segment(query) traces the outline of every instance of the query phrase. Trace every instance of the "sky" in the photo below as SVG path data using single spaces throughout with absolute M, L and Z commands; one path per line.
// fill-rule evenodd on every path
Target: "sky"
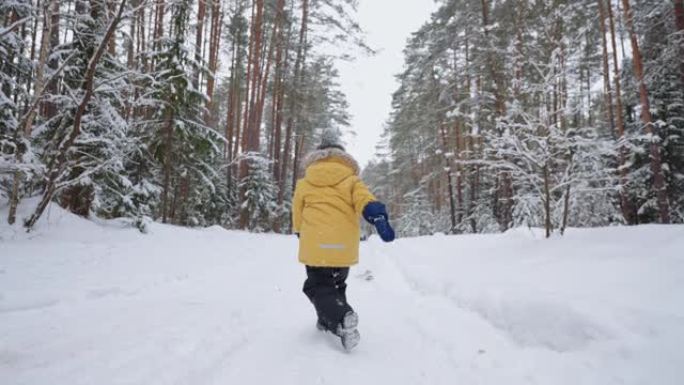
M 379 52 L 373 56 L 362 56 L 350 63 L 339 63 L 341 89 L 346 94 L 350 107 L 349 111 L 352 116 L 351 125 L 357 136 L 346 135 L 347 150 L 363 166 L 375 156 L 375 147 L 378 143 L 383 130 L 383 126 L 389 116 L 391 104 L 391 94 L 400 86 L 394 77 L 403 70 L 403 51 L 407 38 L 424 23 L 428 21 L 430 14 L 437 8 L 433 0 L 359 0 L 357 19 L 366 34 L 367 45 Z

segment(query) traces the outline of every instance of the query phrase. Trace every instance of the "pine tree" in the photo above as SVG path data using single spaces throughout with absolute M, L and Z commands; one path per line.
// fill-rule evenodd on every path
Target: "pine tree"
M 396 226 L 398 235 L 402 237 L 407 237 L 428 235 L 432 235 L 437 229 L 435 216 L 432 211 L 430 203 L 427 195 L 423 189 L 419 189 L 406 193 L 403 198 L 404 202 L 401 212 L 401 216 L 398 217 Z
M 194 203 L 198 198 L 199 191 L 191 186 L 198 182 L 213 191 L 215 187 L 212 182 L 215 171 L 211 165 L 213 159 L 221 156 L 221 135 L 203 123 L 205 97 L 199 90 L 193 87 L 193 74 L 204 70 L 203 64 L 197 62 L 191 48 L 186 43 L 190 4 L 190 0 L 178 0 L 170 3 L 172 26 L 172 36 L 160 38 L 155 44 L 159 49 L 152 58 L 156 64 L 153 82 L 151 86 L 154 99 L 160 102 L 150 126 L 147 146 L 158 166 L 155 172 L 157 181 L 161 187 L 161 200 L 158 215 L 166 222 L 194 225 L 199 224 Z
M 248 213 L 247 224 L 247 229 L 258 232 L 271 231 L 273 220 L 278 215 L 277 211 L 278 207 L 276 203 L 277 189 L 270 172 L 269 160 L 259 154 L 253 153 L 247 153 L 242 155 L 242 161 L 249 161 L 251 172 L 246 175 L 240 182 L 239 187 L 243 192 L 240 208 L 243 213 Z
M 617 50 L 622 47 L 616 26 L 622 22 L 608 2 L 583 0 L 575 2 L 553 1 L 535 3 L 534 7 L 518 1 L 447 0 L 408 41 L 405 51 L 405 64 L 385 134 L 388 147 L 387 161 L 399 177 L 382 179 L 391 184 L 390 204 L 403 215 L 407 193 L 421 189 L 435 216 L 435 224 L 460 231 L 501 231 L 512 225 L 545 226 L 549 236 L 555 228 L 563 232 L 568 226 L 596 226 L 625 221 L 615 214 L 622 208 L 626 220 L 652 221 L 659 211 L 652 177 L 649 145 L 634 119 L 638 110 L 635 83 L 622 68 L 632 64 L 619 63 Z M 664 43 L 663 36 L 677 36 L 670 3 L 642 1 L 638 5 L 637 18 L 653 17 L 648 22 L 639 20 L 639 27 L 655 31 L 653 39 Z M 666 168 L 676 161 L 671 157 L 679 136 L 673 131 L 663 143 L 668 194 L 675 185 Z M 670 61 L 668 71 L 663 63 L 647 73 L 669 74 L 661 82 L 670 84 L 679 67 Z M 669 45 L 658 50 L 644 63 L 646 67 L 678 51 L 675 46 Z M 603 6 L 601 23 L 595 22 L 596 4 Z M 598 93 L 593 86 L 601 81 L 601 74 L 606 88 Z M 670 122 L 675 122 L 680 113 L 671 109 Z M 677 103 L 670 90 L 666 99 Z M 606 119 L 599 118 L 601 109 L 606 113 Z M 647 75 L 649 86 L 656 86 Z M 648 47 L 658 47 L 654 40 Z
M 91 3 L 77 2 L 72 42 L 66 44 L 62 51 L 68 53 L 66 60 L 70 65 L 65 69 L 63 86 L 70 97 L 54 98 L 53 103 L 60 105 L 60 113 L 46 122 L 46 129 L 40 134 L 47 166 L 47 179 L 42 197 L 34 212 L 25 222 L 26 229 L 31 229 L 55 195 L 59 195 L 62 204 L 76 214 L 88 216 L 93 205 L 97 203 L 94 179 L 121 174 L 122 162 L 121 154 L 126 150 L 126 142 L 119 139 L 125 138 L 125 122 L 121 117 L 117 106 L 119 89 L 117 85 L 118 77 L 114 72 L 120 66 L 106 49 L 122 18 L 126 3 L 122 0 L 113 16 L 108 17 L 106 3 L 95 1 Z M 97 87 L 97 85 L 110 83 L 111 87 Z

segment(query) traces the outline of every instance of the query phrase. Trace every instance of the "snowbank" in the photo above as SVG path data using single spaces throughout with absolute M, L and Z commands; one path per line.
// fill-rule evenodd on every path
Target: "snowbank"
M 348 295 L 361 318 L 362 343 L 353 353 L 345 355 L 335 339 L 316 331 L 314 310 L 300 291 L 305 272 L 297 263 L 295 237 L 229 232 L 217 227 L 196 230 L 152 223 L 146 236 L 121 221 L 87 221 L 53 207 L 32 234 L 0 224 L 0 383 L 5 384 L 379 384 L 682 384 L 684 375 L 684 226 L 650 226 L 572 230 L 564 237 L 544 240 L 534 231 L 519 229 L 498 235 L 438 236 L 399 240 L 386 246 L 376 236 L 362 244 L 361 264 L 352 270 Z

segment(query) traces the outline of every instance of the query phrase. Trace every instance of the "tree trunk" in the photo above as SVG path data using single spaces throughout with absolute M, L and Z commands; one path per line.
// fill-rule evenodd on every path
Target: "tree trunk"
M 169 214 L 167 220 L 168 218 L 169 223 L 176 224 L 176 212 L 179 195 L 179 190 L 181 183 L 178 175 L 174 175 L 171 179 L 170 185 L 173 186 L 173 198 L 171 199 L 170 210 Z
M 248 127 L 250 108 L 250 95 L 254 91 L 250 84 L 253 70 L 253 60 L 252 60 L 255 42 L 255 33 L 254 31 L 255 25 L 256 1 L 253 0 L 251 10 L 251 27 L 249 35 L 249 42 L 247 60 L 247 67 L 245 79 L 244 109 L 242 117 L 242 128 L 241 126 L 242 136 L 240 142 L 240 146 L 244 152 L 247 147 Z M 243 177 L 247 170 L 242 163 L 239 166 L 239 178 Z
M 240 107 L 239 82 L 241 74 L 237 73 L 240 67 L 240 52 L 241 29 L 237 31 L 236 36 L 232 42 L 231 52 L 230 87 L 228 98 L 227 114 L 226 119 L 226 159 L 228 163 L 227 172 L 227 182 L 231 183 L 233 167 L 231 163 L 234 159 L 234 153 L 233 145 L 236 125 L 235 124 L 236 115 L 240 114 Z M 236 0 L 236 8 L 239 15 L 242 11 L 242 5 L 241 0 Z
M 246 152 L 259 152 L 260 134 L 259 127 L 256 127 L 256 107 L 261 75 L 260 63 L 262 44 L 262 34 L 263 22 L 264 0 L 255 0 L 253 5 L 252 20 L 252 30 L 250 36 L 251 46 L 249 62 L 248 79 L 248 85 L 249 95 L 245 112 L 245 120 L 243 123 L 243 139 L 242 137 L 243 149 Z M 249 215 L 246 209 L 242 209 L 240 214 L 239 227 L 243 229 L 247 228 Z M 240 165 L 240 179 L 245 178 L 249 172 L 249 161 L 243 160 Z M 241 201 L 245 196 L 244 188 L 240 193 Z
M 680 44 L 680 73 L 680 77 L 682 84 L 683 89 L 684 87 L 684 60 L 681 60 L 682 57 L 684 57 L 684 0 L 673 0 L 675 19 L 677 30 L 679 34 Z
M 214 90 L 216 73 L 218 66 L 218 61 L 222 23 L 222 14 L 219 0 L 213 0 L 211 10 L 211 29 L 210 38 L 209 61 L 209 75 L 207 79 L 207 92 L 208 102 L 207 107 L 209 116 L 205 120 L 209 126 L 214 127 L 216 122 L 215 111 Z
M 226 116 L 226 122 L 225 135 L 226 141 L 224 154 L 225 158 L 228 163 L 232 162 L 233 157 L 232 150 L 234 130 L 235 97 L 236 99 L 235 85 L 237 78 L 236 73 L 237 67 L 236 63 L 237 59 L 236 48 L 237 43 L 233 42 L 230 73 L 228 101 Z M 231 170 L 230 163 L 227 168 L 228 183 L 230 182 Z
M 523 34 L 523 27 L 524 23 L 523 19 L 524 15 L 524 2 L 517 2 L 515 17 L 515 34 L 516 32 L 515 45 L 516 53 L 515 60 L 515 77 L 514 92 L 516 100 L 521 98 L 521 89 L 523 77 L 524 63 L 524 52 L 523 45 L 524 41 Z
M 150 11 L 148 16 L 145 11 L 145 7 L 141 7 L 140 10 L 138 25 L 139 23 L 139 38 L 138 45 L 137 49 L 139 54 L 147 51 L 147 46 L 150 39 L 150 35 L 152 30 L 151 23 L 152 16 L 152 12 Z M 144 73 L 150 73 L 150 62 L 145 54 L 141 58 L 141 62 Z
M 271 146 L 271 154 L 273 162 L 273 174 L 275 182 L 278 185 L 280 181 L 280 165 L 282 141 L 282 111 L 284 95 L 283 78 L 283 70 L 282 47 L 278 47 L 276 55 L 276 68 L 274 81 L 273 94 L 272 119 L 273 142 Z
M 266 60 L 266 64 L 263 76 L 262 77 L 257 109 L 256 126 L 260 127 L 262 121 L 268 82 L 274 53 L 276 46 L 280 45 L 279 37 L 283 22 L 285 1 L 283 0 L 278 0 L 276 7 L 276 15 L 273 28 L 271 42 Z M 273 99 L 275 100 L 276 96 L 274 92 Z
M 566 229 L 569 216 L 569 205 L 571 189 L 571 183 L 567 183 L 564 199 L 564 203 L 562 223 L 560 230 L 560 234 L 563 235 Z M 569 156 L 569 163 L 568 168 L 571 172 L 573 166 L 574 154 L 571 152 Z
M 450 209 L 450 213 L 451 227 L 449 233 L 454 234 L 456 231 L 456 211 L 454 197 L 454 190 L 452 176 L 452 163 L 447 155 L 449 149 L 445 126 L 445 123 L 440 123 L 440 132 L 442 140 L 442 144 L 445 161 L 445 167 L 447 175 L 448 186 L 448 190 Z
M 475 165 L 469 165 L 469 202 L 467 206 L 467 210 L 466 215 L 469 221 L 472 233 L 477 233 L 477 223 L 474 216 L 474 210 L 477 197 L 477 171 L 479 166 Z M 472 88 L 470 73 L 471 73 L 469 34 L 469 29 L 466 27 L 465 42 L 465 94 L 470 97 Z M 476 134 L 474 124 L 470 124 L 468 130 L 466 155 L 471 162 L 476 159 Z
M 458 209 L 457 218 L 457 223 L 460 224 L 463 219 L 463 173 L 464 169 L 462 164 L 463 158 L 464 139 L 461 130 L 461 126 L 459 121 L 457 120 L 454 128 L 456 136 L 456 152 L 455 154 L 457 162 L 456 167 L 457 167 L 456 182 L 456 193 Z
M 259 130 L 255 126 L 255 115 L 257 95 L 259 87 L 259 81 L 261 73 L 260 65 L 260 61 L 262 45 L 262 35 L 264 0 L 255 0 L 253 7 L 252 28 L 250 36 L 250 49 L 247 79 L 247 84 L 248 90 L 246 100 L 246 106 L 244 116 L 242 145 L 245 152 L 258 151 L 259 143 Z M 247 168 L 241 166 L 241 177 L 246 176 Z
M 571 186 L 569 183 L 566 187 L 566 190 L 564 198 L 564 203 L 563 214 L 562 225 L 560 230 L 560 234 L 563 235 L 567 227 L 567 225 L 569 214 L 569 202 L 571 190 Z
M 35 54 L 37 42 L 37 33 L 39 21 L 40 17 L 35 17 L 32 24 L 31 33 L 31 38 L 30 61 L 33 63 L 35 59 Z M 27 80 L 27 84 L 26 89 L 29 90 L 32 88 L 33 77 L 29 77 Z M 35 6 L 36 10 L 41 9 L 41 0 L 37 0 Z M 43 18 L 45 18 L 46 13 L 50 11 L 48 6 L 47 8 L 43 9 Z M 28 108 L 28 103 L 31 101 L 26 100 L 27 105 L 26 108 Z M 44 29 L 44 24 L 42 28 Z M 45 32 L 43 29 L 43 34 Z
M 619 153 L 618 158 L 620 182 L 621 187 L 620 191 L 621 205 L 623 216 L 627 224 L 631 225 L 635 224 L 635 215 L 634 206 L 630 200 L 627 188 L 628 181 L 627 176 L 627 168 L 626 164 L 627 152 L 625 145 L 625 127 L 621 93 L 620 72 L 618 62 L 615 26 L 612 9 L 612 5 L 609 1 L 607 8 L 610 29 L 611 41 L 611 46 L 613 53 L 613 65 L 615 92 L 615 115 L 617 126 L 616 136 L 619 144 Z
M 49 33 L 50 38 L 48 52 L 54 52 L 55 48 L 60 44 L 59 27 L 60 12 L 59 11 L 59 5 L 55 5 L 51 10 L 50 32 Z M 57 108 L 54 103 L 47 101 L 43 105 L 43 114 L 46 119 L 50 119 L 57 114 Z M 46 93 L 54 95 L 58 93 L 59 84 L 57 78 L 54 78 L 47 83 Z M 54 71 L 58 68 L 59 64 L 58 59 L 54 58 L 48 61 L 49 68 Z
M 256 0 L 252 2 L 249 41 L 249 47 L 247 59 L 247 71 L 245 81 L 245 89 L 244 112 L 242 126 L 242 134 L 241 143 L 242 151 L 247 152 L 250 145 L 251 137 L 251 128 L 250 124 L 253 111 L 254 99 L 256 91 L 254 84 L 254 80 L 257 76 L 258 70 L 258 54 L 256 54 L 257 44 L 260 37 L 258 31 L 257 15 L 260 11 L 260 2 Z M 241 180 L 248 172 L 247 164 L 244 161 L 240 163 L 240 172 L 239 176 Z
M 162 195 L 162 223 L 167 223 L 169 208 L 168 200 L 169 196 L 169 191 L 171 187 L 172 157 L 173 152 L 172 148 L 173 142 L 173 122 L 174 118 L 172 110 L 170 108 L 167 112 L 166 122 L 164 130 L 164 152 L 165 150 L 164 159 L 164 175 Z
M 505 171 L 500 173 L 501 182 L 497 191 L 498 220 L 500 227 L 504 230 L 508 229 L 512 222 L 512 179 L 509 172 Z M 502 75 L 497 69 L 496 56 L 490 51 L 487 56 L 488 67 L 495 86 L 494 92 L 496 109 L 499 118 L 503 118 L 507 115 L 507 110 L 505 102 L 504 87 Z M 489 13 L 487 0 L 481 0 L 482 10 L 482 20 L 485 39 L 485 44 L 491 48 L 492 43 L 489 39 Z
M 194 56 L 197 63 L 203 63 L 202 44 L 206 11 L 206 0 L 198 0 L 197 23 L 196 29 L 195 46 L 195 51 Z M 196 90 L 199 90 L 199 68 L 196 68 L 193 75 L 193 85 Z
M 602 53 L 603 51 L 602 60 L 603 70 L 605 106 L 608 122 L 610 126 L 611 132 L 615 132 L 615 121 L 613 113 L 613 106 L 611 86 L 610 82 L 609 59 L 607 40 L 607 33 L 605 23 L 606 17 L 606 13 L 604 5 L 604 0 L 597 0 L 599 11 L 599 22 L 602 44 Z
M 257 126 L 258 102 L 258 96 L 260 83 L 262 74 L 261 58 L 263 46 L 263 28 L 264 0 L 256 0 L 257 8 L 257 12 L 255 22 L 255 47 L 253 55 L 253 65 L 252 78 L 250 88 L 253 91 L 250 97 L 249 126 L 248 133 L 249 131 L 247 151 L 253 151 L 258 152 L 260 148 L 260 127 Z
M 154 27 L 153 38 L 153 49 L 157 52 L 160 48 L 160 40 L 163 35 L 164 22 L 165 8 L 165 0 L 156 0 L 155 15 Z M 153 61 L 151 70 L 155 69 L 157 63 Z
M 496 56 L 491 52 L 487 53 L 488 68 L 494 82 L 495 88 L 494 93 L 495 95 L 496 109 L 500 117 L 504 117 L 506 113 L 506 106 L 505 104 L 503 80 L 501 75 L 497 69 Z M 491 47 L 492 43 L 489 39 L 489 26 L 490 26 L 488 5 L 487 0 L 481 0 L 482 8 L 482 20 L 485 39 L 485 44 Z
M 301 25 L 299 33 L 299 40 L 295 62 L 294 75 L 294 79 L 289 100 L 289 114 L 286 128 L 286 132 L 284 148 L 282 160 L 281 176 L 278 195 L 278 203 L 280 207 L 284 200 L 285 182 L 287 178 L 287 171 L 290 154 L 294 121 L 298 104 L 298 95 L 302 91 L 298 89 L 300 84 L 304 59 L 304 47 L 306 39 L 306 35 L 308 19 L 308 10 L 309 0 L 302 0 L 302 16 Z M 293 175 L 296 175 L 296 169 L 293 168 Z M 292 178 L 296 183 L 296 176 Z M 295 184 L 291 185 L 294 189 Z M 297 166 L 295 161 L 295 167 Z
M 147 42 L 149 37 L 148 35 L 150 28 L 146 29 L 146 18 L 145 7 L 139 7 L 138 11 L 139 13 L 137 17 L 138 19 L 137 26 L 138 24 L 138 36 L 136 50 L 136 54 L 141 56 L 140 69 L 144 73 L 150 73 L 150 63 L 146 55 L 140 55 L 147 50 Z M 146 115 L 146 108 L 141 106 L 136 106 L 133 111 L 134 116 L 138 117 Z M 139 98 L 141 90 L 140 87 L 135 87 L 135 101 Z
M 280 186 L 281 173 L 280 175 L 280 165 L 282 141 L 282 114 L 284 94 L 283 78 L 285 63 L 287 56 L 286 52 L 284 60 L 283 55 L 285 34 L 282 20 L 285 10 L 285 0 L 278 0 L 276 5 L 277 11 L 276 19 L 281 20 L 278 24 L 280 25 L 276 32 L 274 46 L 275 44 L 275 66 L 272 96 L 271 122 L 272 138 L 270 145 L 269 154 L 272 160 L 272 170 L 274 179 L 276 186 Z M 281 232 L 281 223 L 280 218 L 276 218 L 274 225 L 274 230 L 277 234 Z
M 108 52 L 112 57 L 116 57 L 117 53 L 116 52 L 117 42 L 115 37 L 111 39 L 110 38 L 108 45 Z M 106 2 L 106 13 L 109 17 L 115 13 L 116 9 L 115 5 L 117 4 L 115 2 L 110 0 Z
M 127 58 L 126 59 L 126 65 L 128 70 L 132 72 L 136 68 L 135 57 L 135 49 L 136 29 L 138 17 L 137 19 L 137 13 L 130 18 L 129 25 L 129 36 L 127 36 L 125 41 Z M 126 97 L 124 103 L 124 119 L 128 122 L 132 114 L 132 97 L 126 91 Z M 131 5 L 133 9 L 137 8 L 140 0 L 131 0 Z M 127 80 L 132 84 L 134 81 L 133 77 L 129 75 Z
M 626 24 L 630 37 L 633 54 L 633 58 L 634 72 L 638 83 L 640 96 L 641 110 L 641 119 L 644 125 L 647 135 L 651 137 L 650 150 L 650 158 L 651 170 L 654 180 L 653 187 L 656 194 L 659 213 L 660 223 L 666 224 L 670 222 L 669 211 L 669 205 L 667 197 L 664 174 L 662 169 L 660 143 L 656 138 L 657 134 L 654 129 L 650 109 L 650 103 L 648 97 L 648 91 L 644 79 L 642 58 L 633 21 L 633 15 L 630 5 L 629 0 L 622 0 Z
M 552 226 L 551 217 L 551 209 L 550 205 L 551 197 L 550 191 L 549 172 L 549 168 L 548 163 L 545 163 L 543 167 L 544 193 L 543 204 L 544 202 L 545 226 L 545 230 L 546 238 L 549 238 L 553 230 Z
M 234 42 L 234 68 L 231 73 L 232 83 L 230 103 L 228 114 L 229 114 L 228 129 L 233 144 L 230 153 L 230 157 L 229 174 L 237 174 L 237 166 L 231 163 L 236 159 L 238 152 L 240 143 L 241 115 L 242 117 L 241 104 L 241 99 L 242 60 L 243 54 L 240 42 L 242 39 L 243 30 L 241 27 L 237 32 L 237 36 Z M 236 5 L 238 10 L 238 14 L 242 14 L 244 10 L 244 4 L 243 0 L 236 0 Z
M 591 66 L 586 64 L 586 76 L 585 80 L 586 90 L 587 96 L 586 94 L 587 103 L 586 107 L 587 113 L 587 125 L 592 127 L 593 123 L 592 107 L 591 86 Z M 584 39 L 586 39 L 585 44 L 588 48 L 592 46 L 589 35 L 587 33 Z M 592 54 L 586 54 L 585 61 L 589 61 Z

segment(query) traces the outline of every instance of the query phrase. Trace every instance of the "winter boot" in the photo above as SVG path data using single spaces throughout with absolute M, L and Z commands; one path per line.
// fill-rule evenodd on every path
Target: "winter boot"
M 350 351 L 357 346 L 360 341 L 360 334 L 357 329 L 358 323 L 358 315 L 352 311 L 348 311 L 345 315 L 341 323 L 338 327 L 335 334 L 339 336 L 341 340 L 343 346 L 346 351 Z

